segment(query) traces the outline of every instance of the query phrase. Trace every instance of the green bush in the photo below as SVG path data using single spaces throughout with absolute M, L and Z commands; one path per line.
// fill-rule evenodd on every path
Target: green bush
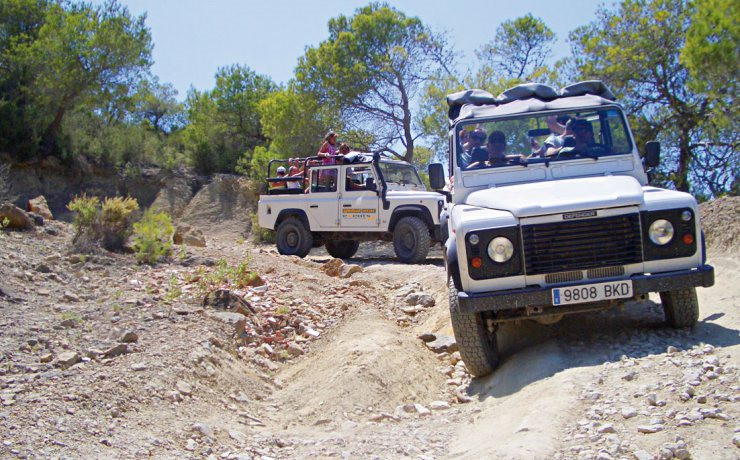
M 100 213 L 99 226 L 97 233 L 102 241 L 105 248 L 109 250 L 114 250 L 123 248 L 125 242 L 131 233 L 131 218 L 133 213 L 139 209 L 138 203 L 135 198 L 128 197 L 124 198 L 120 197 L 114 197 L 112 198 L 106 198 L 102 204 Z
M 174 229 L 170 216 L 163 212 L 154 212 L 148 209 L 143 215 L 140 221 L 133 224 L 133 245 L 137 259 L 141 262 L 149 264 L 154 264 L 160 259 L 171 254 Z
M 251 214 L 251 231 L 254 242 L 262 242 L 272 244 L 276 243 L 276 232 L 273 230 L 260 227 L 258 221 L 258 214 L 255 212 Z
M 84 192 L 81 196 L 77 196 L 67 205 L 67 209 L 75 213 L 73 224 L 76 233 L 75 238 L 85 232 L 93 233 L 93 225 L 98 214 L 100 200 L 95 196 L 88 197 Z

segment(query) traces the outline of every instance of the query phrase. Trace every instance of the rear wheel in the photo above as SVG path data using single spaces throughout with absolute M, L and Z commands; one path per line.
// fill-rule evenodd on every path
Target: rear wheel
M 351 240 L 342 240 L 338 241 L 327 241 L 325 246 L 328 253 L 333 257 L 343 259 L 347 258 L 351 258 L 357 251 L 359 247 L 359 241 Z
M 279 224 L 276 235 L 276 244 L 279 253 L 285 255 L 295 255 L 301 257 L 305 257 L 311 250 L 313 243 L 313 238 L 311 233 L 300 219 L 293 217 L 289 217 Z
M 671 291 L 659 292 L 665 315 L 666 321 L 671 327 L 676 328 L 692 327 L 696 325 L 699 315 L 699 307 L 695 287 L 680 289 Z
M 417 217 L 411 216 L 400 218 L 394 229 L 393 236 L 394 250 L 399 260 L 405 263 L 419 263 L 425 260 L 429 250 L 431 238 L 429 231 L 425 223 Z
M 452 327 L 462 360 L 470 373 L 476 377 L 488 375 L 497 367 L 499 360 L 499 355 L 496 332 L 489 330 L 481 313 L 463 313 L 459 312 L 458 292 L 451 279 L 449 285 L 449 305 Z

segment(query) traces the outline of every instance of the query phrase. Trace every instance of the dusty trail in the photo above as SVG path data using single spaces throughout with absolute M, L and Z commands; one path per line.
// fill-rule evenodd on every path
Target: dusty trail
M 740 325 L 737 254 L 711 254 L 718 273 L 716 287 L 700 290 L 701 322 L 694 331 L 675 331 L 664 328 L 659 299 L 626 305 L 625 309 L 570 317 L 550 327 L 528 322 L 507 330 L 506 356 L 497 372 L 483 379 L 460 378 L 462 363 L 454 367 L 454 356 L 432 353 L 417 337 L 424 332 L 452 335 L 447 310 L 445 274 L 438 248 L 425 265 L 396 264 L 388 245 L 369 245 L 351 262 L 364 268 L 349 279 L 330 278 L 320 270 L 329 256 L 316 250 L 304 261 L 278 256 L 271 247 L 243 245 L 221 236 L 194 255 L 235 262 L 246 257 L 267 282 L 266 291 L 252 293 L 255 303 L 307 316 L 320 337 L 304 341 L 302 355 L 285 360 L 264 350 L 234 349 L 230 344 L 230 326 L 210 318 L 211 311 L 194 304 L 163 304 L 169 280 L 192 273 L 192 268 L 169 264 L 153 269 L 136 266 L 125 255 L 73 263 L 58 255 L 60 239 L 17 234 L 0 240 L 0 282 L 24 302 L 0 300 L 2 371 L 0 375 L 0 457 L 30 457 L 291 458 L 633 458 L 646 451 L 649 458 L 672 446 L 671 455 L 685 447 L 694 458 L 738 458 L 733 439 L 740 395 L 737 376 Z M 140 338 L 121 356 L 88 359 L 64 369 L 37 361 L 49 349 L 57 358 L 62 352 L 108 347 L 126 330 L 136 330 Z M 400 310 L 398 292 L 413 282 L 434 298 L 435 304 L 412 317 Z M 40 262 L 56 260 L 51 274 L 37 272 Z M 470 402 L 459 404 L 452 389 L 462 387 Z M 638 425 L 662 425 L 654 434 L 639 433 Z M 696 380 L 695 396 L 682 401 L 682 393 Z M 58 326 L 73 319 L 74 327 Z M 637 414 L 622 416 L 631 407 Z

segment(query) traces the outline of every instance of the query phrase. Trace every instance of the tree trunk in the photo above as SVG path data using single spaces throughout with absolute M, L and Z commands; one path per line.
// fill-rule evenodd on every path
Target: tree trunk
M 57 135 L 66 109 L 67 108 L 63 105 L 58 108 L 54 119 L 45 132 L 43 140 L 42 157 L 46 157 L 51 156 L 54 152 L 54 148 L 56 144 Z
M 677 190 L 685 192 L 689 192 L 690 186 L 688 179 L 689 166 L 692 155 L 692 152 L 690 147 L 689 130 L 682 130 L 679 136 L 679 154 L 677 170 L 676 169 L 674 182 Z

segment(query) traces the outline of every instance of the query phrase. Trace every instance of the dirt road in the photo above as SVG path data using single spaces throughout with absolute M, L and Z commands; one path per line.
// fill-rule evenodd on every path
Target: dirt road
M 272 248 L 226 239 L 209 241 L 209 248 L 179 255 L 173 263 L 152 268 L 137 266 L 130 256 L 107 254 L 84 258 L 69 253 L 70 228 L 59 223 L 59 235 L 8 233 L 0 235 L 0 353 L 0 457 L 305 458 L 738 458 L 738 331 L 740 327 L 737 253 L 711 255 L 717 271 L 717 286 L 699 291 L 702 321 L 693 331 L 664 328 L 659 300 L 629 304 L 622 310 L 570 317 L 551 326 L 524 323 L 507 331 L 506 355 L 499 370 L 487 378 L 471 380 L 455 353 L 433 353 L 418 336 L 425 333 L 452 336 L 448 318 L 444 270 L 438 251 L 423 265 L 397 265 L 386 247 L 368 247 L 350 262 L 364 269 L 348 278 L 329 277 L 322 269 L 330 258 L 318 251 L 305 260 L 278 256 Z M 221 258 L 233 264 L 246 259 L 266 285 L 244 290 L 261 323 L 248 345 L 233 338 L 234 324 L 215 307 L 202 307 L 195 288 L 198 277 L 214 271 L 213 262 Z M 429 295 L 435 303 L 409 310 L 408 294 Z M 274 340 L 276 334 L 291 335 L 290 340 Z

